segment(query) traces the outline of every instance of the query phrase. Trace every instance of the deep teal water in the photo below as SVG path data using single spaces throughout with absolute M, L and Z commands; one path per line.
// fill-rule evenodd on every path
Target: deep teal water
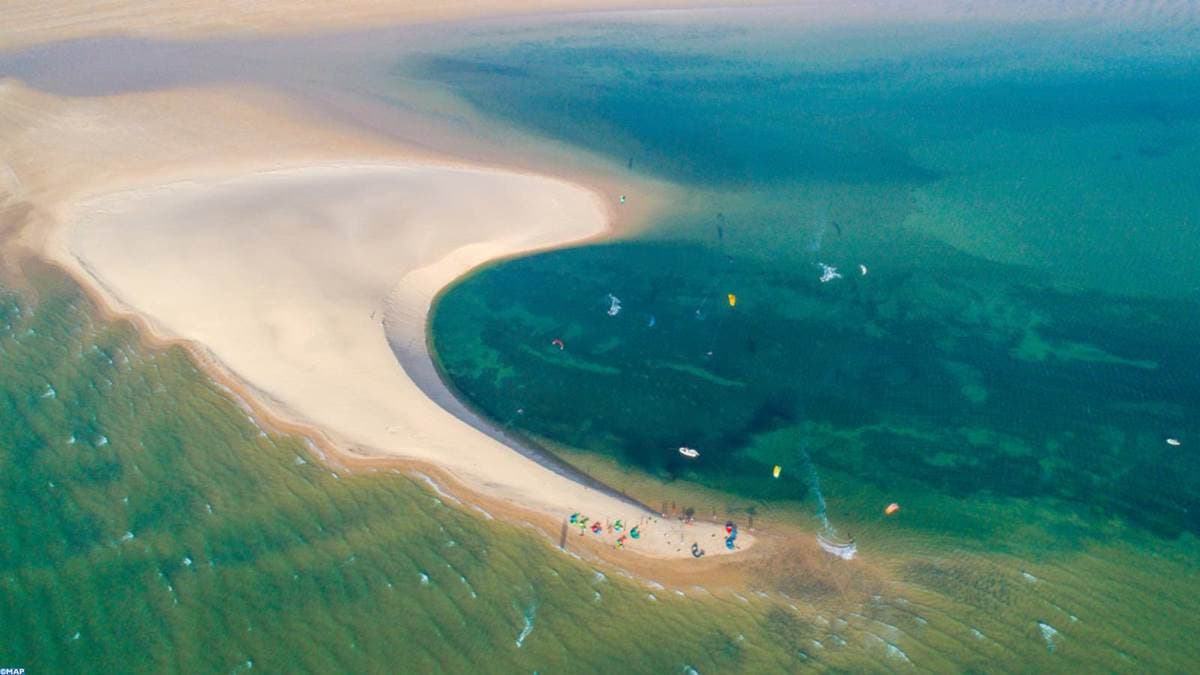
M 449 379 L 487 413 L 519 429 L 629 462 L 666 479 L 686 477 L 727 491 L 769 499 L 802 499 L 811 480 L 798 470 L 777 481 L 763 480 L 774 464 L 795 468 L 809 462 L 900 495 L 928 490 L 960 499 L 982 494 L 1023 499 L 1048 497 L 1097 517 L 1119 517 L 1167 537 L 1200 530 L 1200 459 L 1164 439 L 1196 436 L 1200 385 L 1197 338 L 1200 274 L 1188 252 L 1200 253 L 1200 184 L 1189 179 L 1200 156 L 1200 64 L 1192 54 L 1170 50 L 1175 34 L 1098 34 L 1078 26 L 845 28 L 840 44 L 826 31 L 778 28 L 760 36 L 731 26 L 704 35 L 675 25 L 576 33 L 550 40 L 506 37 L 490 47 L 425 58 L 411 69 L 445 85 L 486 113 L 609 156 L 627 169 L 683 183 L 688 201 L 647 234 L 614 244 L 544 254 L 491 266 L 446 293 L 434 313 L 433 342 Z M 820 283 L 821 263 L 836 266 L 844 277 Z M 606 315 L 608 293 L 622 299 L 621 315 Z M 681 444 L 702 450 L 698 462 L 677 455 Z M 571 346 L 561 353 L 549 343 L 558 336 Z
M 804 457 L 895 492 L 932 490 L 961 499 L 983 494 L 1018 498 L 1051 497 L 1089 513 L 1123 517 L 1168 536 L 1200 531 L 1200 465 L 1191 453 L 1165 443 L 1167 437 L 1194 438 L 1200 428 L 1192 411 L 1200 408 L 1200 358 L 1194 340 L 1200 325 L 1191 303 L 1055 291 L 1027 284 L 1012 270 L 945 250 L 917 262 L 921 271 L 875 271 L 822 284 L 814 270 L 802 277 L 719 255 L 704 247 L 667 243 L 621 243 L 546 254 L 499 265 L 470 278 L 442 299 L 433 326 L 443 365 L 454 383 L 494 419 L 573 446 L 611 454 L 666 479 L 690 478 L 715 488 L 766 499 L 803 499 L 808 489 Z M 623 301 L 620 315 L 607 316 L 606 291 Z M 694 461 L 675 452 L 682 444 L 702 450 Z M 788 470 L 778 481 L 769 478 L 775 463 Z M 737 307 L 727 306 L 727 292 L 737 293 Z M 558 337 L 567 345 L 562 352 L 550 342 Z
M 898 579 L 936 594 L 929 602 L 951 621 L 1024 616 L 1029 607 L 1014 595 L 1067 586 L 1095 600 L 1086 643 L 1106 669 L 1134 669 L 1122 650 L 1099 655 L 1135 634 L 1182 664 L 1196 658 L 1164 635 L 1198 625 L 1182 606 L 1195 580 L 1200 513 L 1200 368 L 1200 181 L 1200 71 L 1185 30 L 1122 30 L 1089 25 L 857 26 L 825 31 L 785 25 L 749 28 L 733 23 L 707 29 L 676 23 L 504 34 L 488 44 L 404 66 L 489 114 L 528 131 L 597 152 L 630 176 L 629 199 L 638 199 L 635 177 L 646 175 L 681 185 L 682 202 L 647 231 L 618 241 L 530 256 L 487 266 L 448 289 L 434 308 L 431 339 L 446 378 L 483 412 L 511 428 L 566 448 L 577 462 L 610 457 L 657 485 L 707 488 L 696 501 L 800 522 L 816 531 L 825 515 L 840 532 L 856 534 L 865 559 L 892 563 Z M 1081 667 L 1051 642 L 1081 619 L 1056 600 L 1027 633 L 1059 658 L 1048 667 Z M 1134 579 L 1164 560 L 1155 590 Z M 1059 571 L 1050 584 L 1027 568 L 1035 560 Z M 821 283 L 822 264 L 836 267 L 843 276 Z M 610 317 L 608 294 L 621 298 L 621 313 Z M 890 501 L 903 505 L 898 517 L 881 515 Z M 700 450 L 696 461 L 680 456 L 680 445 Z M 964 651 L 948 648 L 950 662 L 961 663 Z M 1138 601 L 1116 599 L 1136 587 Z M 1020 573 L 1012 584 L 998 570 Z

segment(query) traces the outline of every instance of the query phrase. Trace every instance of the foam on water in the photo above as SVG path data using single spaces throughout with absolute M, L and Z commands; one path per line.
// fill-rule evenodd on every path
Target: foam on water
M 1046 622 L 1038 621 L 1037 626 L 1049 652 L 1054 652 L 1057 646 L 1058 630 Z
M 532 604 L 522 613 L 523 625 L 521 632 L 517 636 L 515 643 L 518 648 L 523 647 L 525 640 L 533 631 L 537 608 L 537 604 Z

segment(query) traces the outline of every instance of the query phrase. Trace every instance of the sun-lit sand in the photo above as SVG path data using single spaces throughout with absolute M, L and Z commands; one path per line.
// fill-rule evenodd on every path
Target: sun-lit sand
M 123 0 L 83 4 L 75 0 L 8 0 L 0 5 L 0 50 L 96 36 L 130 35 L 156 39 L 202 38 L 211 36 L 289 34 L 345 30 L 402 24 L 478 18 L 616 11 L 659 11 L 707 9 L 722 11 L 750 6 L 776 5 L 786 7 L 792 14 L 813 22 L 895 18 L 903 20 L 1025 20 L 1035 15 L 1045 19 L 1086 18 L 1102 19 L 1118 10 L 1123 20 L 1183 22 L 1195 18 L 1196 3 L 1176 0 L 1138 3 L 1070 2 L 1051 0 L 956 2 L 949 0 L 926 0 L 894 3 L 850 0 L 580 0 L 258 0 Z
M 243 0 L 137 0 L 84 4 L 71 0 L 8 0 L 0 10 L 0 48 L 103 35 L 134 35 L 157 38 L 170 38 L 236 34 L 322 31 L 488 16 L 508 16 L 524 14 L 608 10 L 719 7 L 730 4 L 724 0 L 494 0 L 483 2 L 463 0 L 263 0 L 248 3 Z M 740 4 L 781 4 L 781 0 L 759 0 Z
M 188 340 L 204 358 L 245 386 L 237 388 L 282 420 L 317 429 L 338 448 L 359 456 L 397 458 L 433 464 L 461 486 L 554 523 L 577 511 L 596 520 L 643 524 L 640 540 L 627 540 L 626 552 L 689 558 L 690 541 L 708 541 L 708 554 L 724 553 L 719 525 L 702 523 L 684 527 L 539 465 L 443 409 L 412 382 L 393 349 L 432 374 L 424 347 L 426 315 L 434 295 L 450 281 L 488 259 L 598 236 L 609 230 L 618 206 L 610 196 L 554 178 L 432 161 L 364 134 L 312 122 L 286 102 L 255 91 L 186 90 L 83 99 L 48 96 L 9 82 L 0 89 L 0 140 L 5 150 L 5 206 L 30 205 L 20 242 L 74 272 L 110 308 L 135 317 L 157 338 Z M 616 532 L 586 538 L 613 545 Z M 748 547 L 753 537 L 744 533 L 738 545 Z

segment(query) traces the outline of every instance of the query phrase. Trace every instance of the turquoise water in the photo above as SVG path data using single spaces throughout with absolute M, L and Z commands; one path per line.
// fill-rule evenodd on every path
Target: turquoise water
M 1200 188 L 1189 176 L 1199 152 L 1200 69 L 1185 25 L 1176 32 L 1117 32 L 1089 26 L 953 24 L 943 26 L 893 25 L 811 29 L 781 19 L 776 26 L 650 24 L 561 26 L 474 39 L 487 45 L 405 63 L 401 69 L 436 81 L 483 112 L 610 157 L 619 166 L 684 184 L 691 191 L 675 217 L 659 225 L 657 236 L 703 241 L 711 232 L 715 215 L 723 212 L 736 232 L 725 247 L 772 263 L 810 263 L 813 255 L 884 255 L 899 239 L 921 234 L 982 258 L 1032 267 L 1052 281 L 1129 293 L 1198 297 L 1200 241 L 1194 236 Z
M 921 271 L 882 269 L 822 284 L 815 275 L 764 274 L 762 266 L 696 246 L 662 243 L 621 243 L 536 256 L 493 267 L 467 280 L 442 300 L 433 325 L 443 366 L 458 388 L 496 420 L 580 448 L 611 453 L 665 479 L 689 478 L 705 485 L 763 499 L 804 499 L 808 490 L 805 457 L 897 494 L 933 490 L 964 500 L 980 494 L 1020 498 L 1052 497 L 1083 513 L 1122 517 L 1167 536 L 1200 532 L 1200 463 L 1191 452 L 1166 444 L 1166 437 L 1196 438 L 1200 428 L 1192 411 L 1200 408 L 1198 322 L 1193 303 L 1054 291 L 1029 284 L 1010 269 L 946 251 L 923 261 L 915 251 L 910 259 Z M 623 301 L 620 315 L 607 316 L 606 291 Z M 695 461 L 674 451 L 682 444 L 702 450 Z M 773 464 L 786 470 L 779 480 L 769 478 Z M 726 292 L 737 292 L 737 306 L 728 306 Z
M 1200 184 L 1191 179 L 1200 160 L 1200 67 L 1182 31 L 1113 31 L 1092 25 L 857 26 L 825 31 L 783 25 L 758 33 L 733 23 L 706 31 L 678 24 L 573 27 L 549 40 L 538 32 L 498 35 L 488 45 L 408 63 L 405 70 L 441 84 L 485 114 L 604 155 L 628 172 L 676 182 L 685 200 L 646 232 L 620 241 L 531 256 L 486 267 L 447 290 L 435 308 L 431 339 L 447 379 L 483 412 L 617 481 L 630 481 L 655 494 L 692 494 L 701 511 L 726 509 L 820 529 L 823 515 L 842 533 L 856 534 L 862 555 L 935 596 L 951 620 L 987 612 L 1019 615 L 1008 593 L 1044 581 L 1027 566 L 1052 559 L 1064 574 L 1057 581 L 1099 596 L 1088 647 L 1102 651 L 1136 632 L 1169 658 L 1188 662 L 1196 656 L 1163 636 L 1178 626 L 1200 627 L 1180 602 L 1194 582 L 1200 517 L 1200 424 L 1200 323 Z M 1167 558 L 1162 589 L 1136 611 L 1127 606 L 1137 567 Z M 1029 632 L 1051 643 L 1068 628 L 1043 616 Z M 1119 649 L 1097 657 L 1104 668 L 1133 668 Z M 880 513 L 890 501 L 902 504 L 897 518 Z M 680 445 L 700 450 L 696 461 L 678 454 Z M 1016 585 L 994 579 L 1000 569 L 1013 573 Z M 610 317 L 611 295 L 620 299 L 620 313 Z M 842 276 L 820 281 L 827 264 Z M 1083 575 L 1098 560 L 1105 571 Z

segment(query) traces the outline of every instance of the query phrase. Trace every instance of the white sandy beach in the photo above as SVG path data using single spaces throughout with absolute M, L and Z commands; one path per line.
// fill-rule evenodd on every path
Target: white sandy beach
M 33 252 L 61 264 L 96 292 L 109 309 L 141 319 L 155 337 L 191 342 L 280 421 L 317 429 L 337 447 L 361 456 L 405 459 L 435 465 L 468 489 L 556 522 L 577 511 L 599 521 L 646 522 L 641 540 L 627 540 L 627 549 L 655 557 L 690 557 L 690 541 L 719 541 L 719 526 L 663 521 L 623 500 L 571 480 L 527 458 L 443 409 L 420 389 L 401 366 L 388 340 L 413 363 L 425 363 L 426 389 L 432 368 L 424 351 L 426 316 L 434 294 L 451 281 L 486 260 L 602 235 L 610 228 L 616 199 L 569 182 L 497 169 L 434 162 L 352 130 L 315 125 L 283 101 L 251 91 L 186 90 L 83 99 L 46 96 L 11 83 L 0 88 L 0 142 L 5 151 L 4 206 L 32 205 L 21 242 Z M 615 543 L 615 532 L 587 539 Z M 753 541 L 747 533 L 738 542 L 744 549 Z
M 447 412 L 422 392 L 399 364 L 388 339 L 424 357 L 425 321 L 435 293 L 462 273 L 489 259 L 601 235 L 609 221 L 599 195 L 563 181 L 504 172 L 408 162 L 376 165 L 332 163 L 305 168 L 251 174 L 218 181 L 183 182 L 115 193 L 79 203 L 51 249 L 77 260 L 115 302 L 152 320 L 157 334 L 195 340 L 287 417 L 322 428 L 340 445 L 368 455 L 404 457 L 438 464 L 471 488 L 559 518 L 578 512 L 603 520 L 637 523 L 653 515 L 542 467 Z M 675 523 L 662 522 L 641 528 L 647 535 L 627 546 L 657 556 L 679 551 L 681 538 L 663 536 Z M 711 540 L 715 525 L 693 525 L 689 536 Z

